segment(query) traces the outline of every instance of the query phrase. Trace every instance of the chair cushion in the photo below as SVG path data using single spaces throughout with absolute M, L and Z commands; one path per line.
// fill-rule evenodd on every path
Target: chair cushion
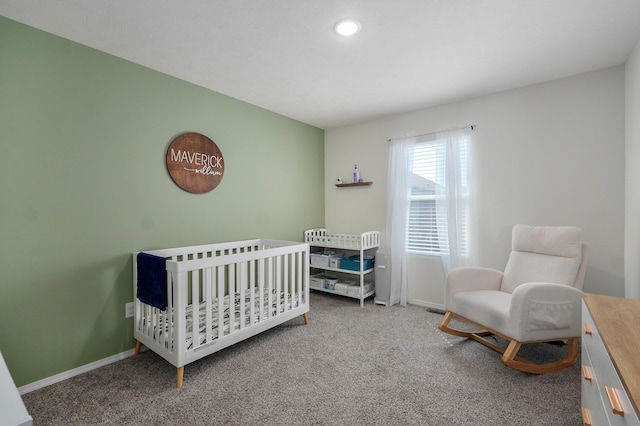
M 582 246 L 582 232 L 580 228 L 573 226 L 539 226 L 515 225 L 513 229 L 512 238 L 512 250 L 516 251 L 529 252 L 563 257 L 576 258 L 580 258 Z
M 492 290 L 479 290 L 477 291 L 468 291 L 455 293 L 452 297 L 451 301 L 451 305 L 448 309 L 454 313 L 458 313 L 468 319 L 481 325 L 492 329 L 507 335 L 511 335 L 510 305 L 511 301 L 511 294 L 502 291 Z
M 559 296 L 558 300 L 550 301 L 543 297 L 542 300 L 536 300 L 536 290 L 523 300 L 514 301 L 515 294 L 493 290 L 476 290 L 456 293 L 452 296 L 450 310 L 479 325 L 483 328 L 487 328 L 499 333 L 504 336 L 522 342 L 569 338 L 580 336 L 581 330 L 581 312 L 580 307 L 581 293 L 577 292 L 577 297 L 572 300 L 570 296 L 564 295 Z M 541 283 L 531 283 L 537 287 Z M 544 293 L 544 288 L 538 289 Z M 543 287 L 549 284 L 542 284 Z
M 523 225 L 517 225 L 513 227 L 512 251 L 505 269 L 501 289 L 506 292 L 511 293 L 520 285 L 527 282 L 544 282 L 555 283 L 573 286 L 576 280 L 581 261 L 582 245 L 582 234 L 581 229 L 573 226 L 553 227 L 538 227 Z

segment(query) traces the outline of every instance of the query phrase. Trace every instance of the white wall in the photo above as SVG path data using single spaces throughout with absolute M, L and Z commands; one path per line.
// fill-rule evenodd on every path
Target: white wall
M 627 61 L 625 71 L 625 82 L 626 104 L 625 108 L 626 120 L 626 181 L 625 232 L 625 281 L 626 297 L 640 299 L 640 168 L 638 164 L 640 157 L 640 41 Z
M 624 295 L 624 272 L 625 118 L 624 66 L 620 66 L 528 87 L 325 131 L 325 225 L 330 231 L 355 233 L 373 229 L 385 231 L 388 138 L 428 133 L 442 129 L 474 124 L 476 171 L 478 265 L 503 269 L 509 252 L 512 225 L 519 223 L 538 225 L 577 225 L 583 229 L 585 239 L 592 247 L 584 291 L 620 296 Z M 439 259 L 421 256 L 409 260 L 410 299 L 415 303 L 442 305 L 444 278 Z M 374 181 L 372 187 L 335 188 L 335 177 L 349 178 L 355 162 L 359 164 L 362 179 Z

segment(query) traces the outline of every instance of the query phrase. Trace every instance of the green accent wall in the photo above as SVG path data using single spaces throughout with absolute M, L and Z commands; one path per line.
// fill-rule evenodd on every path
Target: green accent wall
M 258 238 L 269 238 L 302 241 L 304 229 L 324 225 L 324 131 L 319 129 L 115 57 L 0 17 L 0 348 L 18 388 L 133 348 L 132 318 L 125 319 L 125 303 L 132 301 L 132 251 Z M 207 194 L 193 195 L 175 185 L 166 171 L 165 154 L 171 139 L 187 130 L 205 134 L 218 145 L 225 159 L 225 174 L 219 186 Z

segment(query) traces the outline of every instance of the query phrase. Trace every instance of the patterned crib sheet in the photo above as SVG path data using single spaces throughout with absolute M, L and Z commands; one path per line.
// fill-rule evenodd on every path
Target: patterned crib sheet
M 234 330 L 240 329 L 242 320 L 246 326 L 257 323 L 283 312 L 298 307 L 298 300 L 290 296 L 285 300 L 285 293 L 280 293 L 279 300 L 275 289 L 271 293 L 271 304 L 269 308 L 269 295 L 268 288 L 264 291 L 261 304 L 259 289 L 256 288 L 253 294 L 253 317 L 251 313 L 251 302 L 252 292 L 245 293 L 244 300 L 244 312 L 241 314 L 240 293 L 234 293 L 234 317 L 233 324 Z M 198 337 L 200 346 L 206 342 L 206 301 L 198 304 Z M 193 305 L 187 305 L 186 310 L 186 338 L 187 350 L 193 349 Z M 162 316 L 159 326 L 154 326 L 154 340 L 159 340 L 162 335 L 167 335 L 170 324 L 169 320 L 173 312 L 168 310 Z M 217 339 L 219 331 L 218 299 L 213 299 L 211 305 L 211 312 L 212 324 L 211 331 L 212 341 Z M 224 313 L 223 336 L 229 334 L 231 325 L 230 314 L 229 296 L 225 296 L 223 300 Z M 166 339 L 165 348 L 169 348 L 170 342 L 173 350 L 173 343 Z M 144 318 L 143 323 L 151 320 L 148 318 Z

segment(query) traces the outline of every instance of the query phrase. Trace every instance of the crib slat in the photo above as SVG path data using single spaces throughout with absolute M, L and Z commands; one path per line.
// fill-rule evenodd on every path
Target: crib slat
M 292 305 L 292 309 L 299 305 L 299 297 L 300 293 L 299 288 L 299 281 L 300 277 L 299 270 L 299 258 L 295 252 L 292 256 L 292 277 L 295 277 L 293 281 L 289 284 L 292 290 L 292 297 L 291 301 Z
M 228 334 L 232 334 L 234 332 L 235 312 L 235 295 L 237 291 L 236 284 L 236 279 L 235 268 L 234 264 L 230 264 L 228 270 L 228 274 L 227 281 L 229 284 L 228 294 L 229 306 L 229 317 L 228 315 L 229 329 Z
M 149 330 L 150 334 L 153 339 L 158 339 L 158 335 L 160 334 L 161 329 L 160 314 L 159 309 L 149 306 L 150 322 L 150 328 Z
M 289 294 L 289 299 L 288 310 L 294 309 L 295 305 L 295 300 L 297 292 L 295 287 L 296 267 L 296 259 L 294 254 L 288 254 L 287 256 L 289 260 L 288 274 L 288 278 L 285 282 L 286 287 L 287 286 Z
M 160 331 L 160 325 L 158 309 L 153 307 L 150 307 L 150 311 L 151 325 L 150 329 L 151 337 L 155 339 L 157 339 L 157 337 Z M 155 330 L 155 335 L 154 333 Z
M 200 325 L 200 281 L 199 279 L 201 271 L 197 270 L 189 273 L 191 276 L 191 302 L 192 330 L 191 334 L 192 340 L 192 348 L 197 349 L 200 345 L 200 339 L 199 335 Z
M 224 267 L 221 266 L 216 268 L 218 272 L 217 287 L 218 309 L 218 319 L 217 323 L 218 329 L 218 338 L 224 337 L 224 320 L 225 310 L 224 306 L 225 294 L 225 282 Z
M 150 321 L 149 334 L 151 338 L 157 339 L 157 336 L 159 332 L 158 327 L 157 308 L 155 308 L 151 306 L 149 306 L 149 315 Z
M 142 307 L 142 311 L 143 317 L 145 320 L 144 327 L 142 331 L 143 332 L 145 336 L 150 337 L 151 335 L 149 330 L 152 329 L 150 325 L 150 306 L 143 303 Z
M 282 290 L 282 295 L 283 303 L 282 312 L 288 311 L 289 309 L 288 305 L 289 301 L 289 285 L 288 287 L 289 279 L 289 254 L 282 256 L 283 260 L 283 265 Z
M 260 322 L 267 317 L 265 310 L 266 309 L 265 304 L 264 295 L 265 297 L 265 259 L 262 258 L 258 260 L 258 277 L 259 299 L 259 312 L 258 317 Z
M 295 284 L 296 274 L 296 259 L 295 254 L 289 254 L 288 256 L 290 261 L 289 272 L 289 278 L 286 284 L 289 290 L 290 297 L 289 302 L 290 300 L 290 308 L 288 309 L 293 309 L 295 306 L 295 302 L 297 291 Z
M 188 272 L 179 272 L 181 273 L 172 274 L 176 285 L 174 309 L 174 315 L 169 327 L 174 330 L 173 346 L 178 356 L 178 361 L 181 362 L 185 355 L 186 349 L 186 309 L 188 298 L 188 284 Z
M 247 282 L 247 262 L 242 262 L 236 265 L 239 269 L 238 286 L 239 284 L 239 322 L 239 326 L 240 330 L 244 330 L 246 324 L 245 317 L 246 308 L 245 303 L 245 298 Z
M 204 286 L 205 310 L 206 314 L 205 323 L 205 327 L 206 333 L 205 338 L 205 342 L 208 343 L 212 341 L 212 300 L 213 296 L 212 287 L 212 268 L 206 268 L 204 271 Z
M 273 257 L 268 257 L 266 265 L 266 283 L 268 291 L 268 309 L 267 318 L 271 318 L 273 309 L 273 301 L 274 279 L 273 272 L 274 264 L 273 266 L 274 261 Z
M 249 325 L 252 325 L 256 323 L 256 305 L 255 307 L 256 301 L 256 292 L 255 269 L 256 261 L 254 260 L 249 263 L 249 280 L 248 284 L 250 293 L 250 302 L 249 321 Z
M 174 283 L 173 277 L 173 273 L 167 271 L 167 281 L 168 285 L 167 288 L 168 292 L 167 303 L 168 304 L 166 318 L 166 324 L 162 324 L 167 328 L 163 329 L 166 342 L 163 339 L 163 347 L 168 346 L 168 351 L 171 352 L 175 351 L 175 345 L 173 344 L 175 336 L 175 330 L 173 326 L 175 319 L 176 312 L 175 311 L 174 303 L 177 283 Z M 177 256 L 174 256 L 173 260 L 177 260 Z
M 275 272 L 276 274 L 275 279 L 276 295 L 275 293 L 276 301 L 276 307 L 275 314 L 278 315 L 281 310 L 281 304 L 282 284 L 282 256 L 278 256 L 276 259 L 276 265 Z
M 305 253 L 298 253 L 299 265 L 299 279 L 297 283 L 299 287 L 300 295 L 300 300 L 299 304 L 301 305 L 307 303 L 306 296 L 306 292 L 307 284 L 305 280 L 308 275 L 303 271 L 308 271 L 308 269 L 305 265 Z
M 298 297 L 297 298 L 297 305 L 300 306 L 303 302 L 303 276 L 302 272 L 303 270 L 302 253 L 296 253 L 295 255 L 297 259 L 297 278 L 295 284 L 297 288 Z

